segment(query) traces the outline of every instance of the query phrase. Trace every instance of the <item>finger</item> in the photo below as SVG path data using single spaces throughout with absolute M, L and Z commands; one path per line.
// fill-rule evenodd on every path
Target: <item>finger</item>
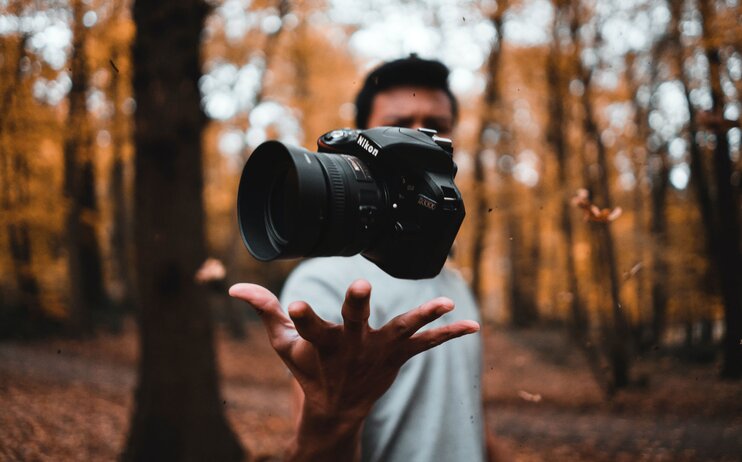
M 430 349 L 461 336 L 478 332 L 480 328 L 479 324 L 473 321 L 466 320 L 462 321 L 458 321 L 448 325 L 418 333 L 412 336 L 409 340 L 407 351 L 410 357 Z
M 366 280 L 357 280 L 348 287 L 342 309 L 342 315 L 344 322 L 345 331 L 352 336 L 358 335 L 368 329 L 368 320 L 370 313 L 370 298 L 371 286 Z
M 328 346 L 333 343 L 337 325 L 329 323 L 318 316 L 311 307 L 310 305 L 302 301 L 298 301 L 289 305 L 288 310 L 289 315 L 301 337 L 319 347 Z
M 425 303 L 417 308 L 397 316 L 384 326 L 382 329 L 391 333 L 391 335 L 397 338 L 406 338 L 411 336 L 421 328 L 454 309 L 454 302 L 447 298 L 439 297 Z
M 232 286 L 229 290 L 229 295 L 235 298 L 241 299 L 251 305 L 260 316 L 272 345 L 277 351 L 286 346 L 288 342 L 293 336 L 294 326 L 292 322 L 289 318 L 282 310 L 279 302 L 275 295 L 263 287 L 255 284 L 241 283 Z

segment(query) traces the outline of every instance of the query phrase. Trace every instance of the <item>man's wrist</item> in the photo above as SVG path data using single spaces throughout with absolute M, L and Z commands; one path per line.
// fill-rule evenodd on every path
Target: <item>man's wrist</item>
M 361 430 L 365 416 L 360 413 L 329 413 L 312 409 L 305 404 L 299 421 L 296 435 L 288 449 L 287 460 L 291 461 L 328 460 L 356 460 L 359 454 Z

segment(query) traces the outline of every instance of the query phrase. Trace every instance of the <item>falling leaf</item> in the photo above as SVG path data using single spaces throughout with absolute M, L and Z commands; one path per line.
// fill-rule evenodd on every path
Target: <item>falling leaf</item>
M 609 223 L 614 221 L 622 215 L 623 211 L 621 207 L 609 208 L 601 208 L 591 202 L 589 191 L 581 187 L 571 201 L 573 206 L 580 208 L 584 211 L 584 221 L 589 221 L 603 223 Z
M 535 402 L 539 402 L 542 400 L 542 396 L 539 394 L 533 394 L 523 390 L 519 390 L 518 392 L 518 396 L 524 400 L 527 401 L 537 403 Z
M 642 262 L 638 262 L 628 271 L 624 272 L 623 276 L 624 280 L 628 280 L 635 276 L 642 268 L 643 267 L 643 263 Z
M 204 284 L 213 281 L 217 281 L 225 279 L 226 275 L 226 269 L 220 260 L 213 258 L 207 258 L 197 272 L 195 276 L 195 281 L 200 284 Z

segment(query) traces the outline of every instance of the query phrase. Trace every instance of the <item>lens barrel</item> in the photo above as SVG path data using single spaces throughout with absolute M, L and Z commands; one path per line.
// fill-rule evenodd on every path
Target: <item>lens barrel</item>
M 249 158 L 242 173 L 237 198 L 238 220 L 243 241 L 251 254 L 258 260 L 268 261 L 280 258 L 295 258 L 309 256 L 354 255 L 367 249 L 377 237 L 380 221 L 383 215 L 385 198 L 384 188 L 375 181 L 366 165 L 358 158 L 343 154 L 316 153 L 275 141 L 269 141 L 260 145 Z

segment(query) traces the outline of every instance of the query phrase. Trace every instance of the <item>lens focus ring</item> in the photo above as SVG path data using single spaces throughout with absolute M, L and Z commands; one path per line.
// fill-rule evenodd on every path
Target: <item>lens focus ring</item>
M 338 156 L 332 155 L 325 155 L 322 164 L 327 174 L 328 183 L 330 190 L 330 198 L 332 215 L 329 220 L 332 222 L 342 222 L 342 218 L 345 214 L 347 192 L 341 167 L 339 163 L 342 159 Z

